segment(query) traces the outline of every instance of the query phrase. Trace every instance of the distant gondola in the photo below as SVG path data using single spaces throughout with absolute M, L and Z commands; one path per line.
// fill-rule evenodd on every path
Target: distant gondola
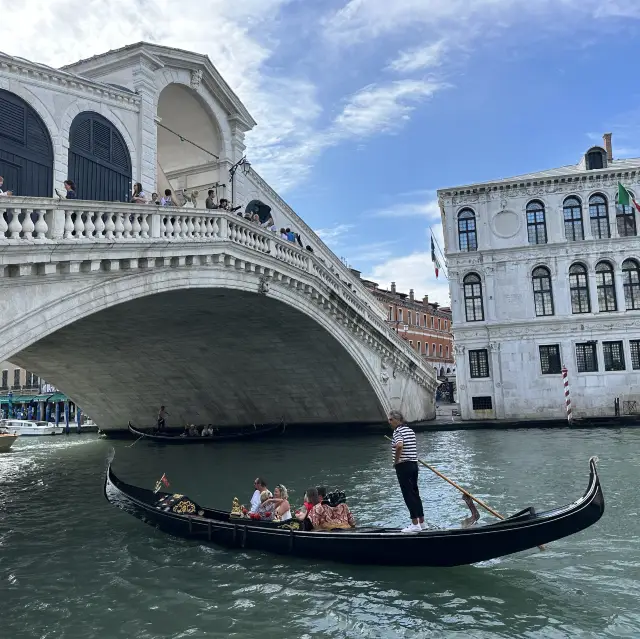
M 182 444 L 207 443 L 259 437 L 267 435 L 275 435 L 284 432 L 286 424 L 247 427 L 237 430 L 225 427 L 218 432 L 211 436 L 182 436 L 180 431 L 160 433 L 157 431 L 144 431 L 136 429 L 129 421 L 128 427 L 131 434 L 139 438 L 145 438 L 155 442 L 171 444 Z
M 174 536 L 236 548 L 260 550 L 312 559 L 375 565 L 453 566 L 469 564 L 492 559 L 540 546 L 584 530 L 598 521 L 604 512 L 604 500 L 596 468 L 596 458 L 591 458 L 589 485 L 582 498 L 566 506 L 539 513 L 530 507 L 502 521 L 486 525 L 442 530 L 427 530 L 417 533 L 402 533 L 398 528 L 358 527 L 348 530 L 304 532 L 296 520 L 269 522 L 233 517 L 229 512 L 202 508 L 186 496 L 148 490 L 127 484 L 116 477 L 109 462 L 105 482 L 105 496 L 112 503 L 144 521 Z

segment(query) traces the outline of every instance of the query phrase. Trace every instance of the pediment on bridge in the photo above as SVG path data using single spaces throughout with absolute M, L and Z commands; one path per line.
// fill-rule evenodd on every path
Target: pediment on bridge
M 220 74 L 207 55 L 175 48 L 144 42 L 139 42 L 64 66 L 63 70 L 77 74 L 88 79 L 112 82 L 116 79 L 120 80 L 122 88 L 133 89 L 133 74 L 145 70 L 154 73 L 161 70 L 181 72 L 188 71 L 190 75 L 190 85 L 195 91 L 202 87 L 211 92 L 212 96 L 218 101 L 226 112 L 229 119 L 234 121 L 242 130 L 247 131 L 255 126 L 256 122 L 243 103 Z

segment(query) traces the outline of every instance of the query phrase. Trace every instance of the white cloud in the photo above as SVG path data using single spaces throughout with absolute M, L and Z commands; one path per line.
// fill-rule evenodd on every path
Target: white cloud
M 548 21 L 551 15 L 555 20 L 562 14 L 567 17 L 567 26 L 575 29 L 575 20 L 581 17 L 586 19 L 619 17 L 640 18 L 639 3 L 628 0 L 392 0 L 350 0 L 324 22 L 325 36 L 332 41 L 346 46 L 361 43 L 409 27 L 424 27 L 441 37 L 444 33 L 453 35 L 463 33 L 468 38 L 471 33 L 486 33 L 488 28 L 504 28 L 509 26 L 513 20 L 539 18 Z
M 450 306 L 448 283 L 442 272 L 437 280 L 429 251 L 424 252 L 415 252 L 406 256 L 392 258 L 375 265 L 362 275 L 363 278 L 375 281 L 383 288 L 389 288 L 390 282 L 395 282 L 398 291 L 408 293 L 410 289 L 414 290 L 417 298 L 421 299 L 424 295 L 428 295 L 430 301 L 435 301 L 444 306 Z
M 396 58 L 390 62 L 387 68 L 398 73 L 411 73 L 419 70 L 441 66 L 443 61 L 443 57 L 447 50 L 446 41 L 442 39 L 436 42 L 426 45 L 414 47 L 400 52 Z
M 396 131 L 405 123 L 416 104 L 430 97 L 440 90 L 447 88 L 446 84 L 433 81 L 403 80 L 380 85 L 372 84 L 353 94 L 348 100 L 343 110 L 335 119 L 333 135 L 340 137 L 364 137 L 375 133 Z
M 437 199 L 432 199 L 424 202 L 410 203 L 397 202 L 390 206 L 373 211 L 370 215 L 377 217 L 423 217 L 427 220 L 440 220 L 440 209 Z
M 332 227 L 316 229 L 315 232 L 328 246 L 339 245 L 344 237 L 350 232 L 353 227 L 353 224 L 337 224 Z

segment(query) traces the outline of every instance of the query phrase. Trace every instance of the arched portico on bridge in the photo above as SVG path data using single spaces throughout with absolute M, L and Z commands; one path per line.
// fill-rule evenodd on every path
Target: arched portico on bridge
M 387 400 L 370 363 L 344 329 L 331 325 L 328 319 L 316 313 L 302 295 L 289 291 L 260 295 L 254 286 L 229 273 L 188 275 L 171 268 L 155 274 L 145 273 L 124 276 L 65 298 L 48 310 L 50 331 L 34 343 L 26 326 L 33 324 L 35 331 L 42 308 L 20 323 L 20 330 L 8 342 L 12 347 L 11 360 L 39 374 L 68 394 L 103 427 L 122 428 L 130 418 L 134 423 L 151 424 L 160 403 L 168 406 L 176 426 L 185 421 L 231 425 L 285 421 L 292 423 L 369 423 L 384 420 Z
M 158 126 L 157 137 L 158 188 L 161 193 L 168 188 L 173 190 L 182 189 L 201 191 L 201 199 L 204 200 L 207 189 L 217 182 L 225 182 L 225 176 L 220 175 L 220 158 L 225 155 L 225 135 L 220 123 L 211 107 L 199 93 L 190 86 L 173 82 L 166 85 L 159 94 L 157 105 Z M 224 197 L 225 193 L 220 192 L 219 197 Z

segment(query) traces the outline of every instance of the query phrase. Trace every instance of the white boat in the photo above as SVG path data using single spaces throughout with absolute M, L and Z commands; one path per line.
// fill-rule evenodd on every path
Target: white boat
M 25 436 L 55 435 L 64 433 L 65 427 L 60 425 L 56 427 L 55 423 L 44 421 L 23 420 L 13 419 L 0 420 L 0 432 Z
M 0 452 L 5 452 L 9 450 L 14 442 L 18 437 L 18 435 L 13 435 L 6 433 L 0 433 Z

